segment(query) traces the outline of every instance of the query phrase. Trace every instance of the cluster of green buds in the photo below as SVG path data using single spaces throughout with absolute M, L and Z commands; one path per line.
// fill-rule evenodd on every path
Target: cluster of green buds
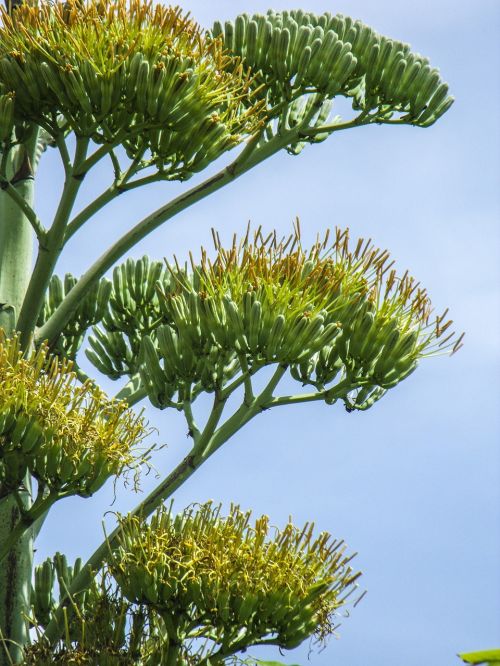
M 187 178 L 252 133 L 262 121 L 262 106 L 252 101 L 251 78 L 242 68 L 238 60 L 224 51 L 220 40 L 206 37 L 197 25 L 178 9 L 136 0 L 88 0 L 69 0 L 65 3 L 25 2 L 10 15 L 3 11 L 0 32 L 0 83 L 4 94 L 14 101 L 14 120 L 31 120 L 55 136 L 63 127 L 101 143 L 124 146 L 132 159 L 139 159 L 149 150 L 154 163 L 168 178 Z
M 152 261 L 145 256 L 136 261 L 130 259 L 115 268 L 113 272 L 111 291 L 108 306 L 102 318 L 105 332 L 96 326 L 93 330 L 93 335 L 89 336 L 90 349 L 86 350 L 86 355 L 98 370 L 112 379 L 117 379 L 125 375 L 132 376 L 139 370 L 139 353 L 143 336 L 153 333 L 158 326 L 166 321 L 161 310 L 157 287 L 169 282 L 170 275 L 162 261 Z
M 39 490 L 48 491 L 54 499 L 69 495 L 90 496 L 98 490 L 107 479 L 129 470 L 137 472 L 143 457 L 135 448 L 148 434 L 143 418 L 132 413 L 124 402 L 111 401 L 91 382 L 79 384 L 73 371 L 71 362 L 48 356 L 47 348 L 43 346 L 26 358 L 22 354 L 16 337 L 7 339 L 0 329 L 0 383 L 2 387 L 0 398 L 0 487 L 3 494 L 19 489 L 27 472 L 33 475 L 39 483 Z
M 196 509 L 192 507 L 175 516 L 171 507 L 160 509 L 148 524 L 133 516 L 120 519 L 121 528 L 117 546 L 110 555 L 109 566 L 124 596 L 132 602 L 150 606 L 161 614 L 172 647 L 194 638 L 208 639 L 212 644 L 209 650 L 214 660 L 199 663 L 221 663 L 215 657 L 227 657 L 251 646 L 267 642 L 290 650 L 314 634 L 321 641 L 331 634 L 336 614 L 356 587 L 355 582 L 360 574 L 352 572 L 343 542 L 335 541 L 326 532 L 314 537 L 314 526 L 307 523 L 301 531 L 288 522 L 283 530 L 271 528 L 267 517 L 263 516 L 251 524 L 249 515 L 233 505 L 227 517 L 221 516 L 220 509 L 207 502 Z
M 252 242 L 248 234 L 239 245 L 235 240 L 229 249 L 224 249 L 216 235 L 216 256 L 211 260 L 204 250 L 199 264 L 191 257 L 191 265 L 168 264 L 169 279 L 164 276 L 156 283 L 158 303 L 154 302 L 154 316 L 150 315 L 147 305 L 126 288 L 135 305 L 130 305 L 120 326 L 136 327 L 138 319 L 135 309 L 145 308 L 147 325 L 138 330 L 142 336 L 139 359 L 141 378 L 151 401 L 158 408 L 169 406 L 177 392 L 179 400 L 192 400 L 199 392 L 221 390 L 237 373 L 254 373 L 266 365 L 277 364 L 290 369 L 292 376 L 303 384 L 313 385 L 329 403 L 342 398 L 348 409 L 367 409 L 388 390 L 410 375 L 422 357 L 459 349 L 462 341 L 449 331 L 452 321 L 445 321 L 446 314 L 434 316 L 427 293 L 406 273 L 399 278 L 387 253 L 361 239 L 351 248 L 347 231 L 337 230 L 332 244 L 328 235 L 307 251 L 302 247 L 298 232 L 280 242 L 273 233 L 266 238 L 258 230 Z M 96 336 L 93 352 L 99 352 L 98 367 L 110 367 L 110 377 L 119 361 L 120 350 L 113 347 L 116 334 L 105 315 L 104 328 Z M 116 270 L 133 275 L 138 265 L 129 264 Z M 160 323 L 149 332 L 147 327 L 154 318 Z
M 66 325 L 58 340 L 49 342 L 51 351 L 65 358 L 74 359 L 82 344 L 87 330 L 101 321 L 104 315 L 108 310 L 108 305 L 112 287 L 111 282 L 103 278 L 92 288 L 75 310 L 70 320 Z M 45 300 L 41 309 L 37 325 L 42 326 L 50 317 L 77 283 L 78 279 L 68 272 L 62 280 L 58 275 L 53 275 L 50 281 Z
M 302 10 L 278 12 L 270 9 L 267 14 L 239 15 L 234 22 L 215 23 L 211 34 L 222 37 L 229 51 L 241 57 L 245 66 L 254 73 L 256 86 L 261 86 L 260 95 L 264 97 L 270 110 L 278 116 L 283 112 L 283 103 L 297 101 L 289 107 L 286 122 L 296 124 L 309 112 L 304 102 L 296 97 L 309 93 L 318 93 L 325 101 L 339 95 L 352 98 L 354 109 L 366 112 L 377 110 L 379 118 L 390 118 L 394 113 L 401 114 L 405 122 L 424 127 L 431 125 L 451 106 L 453 99 L 448 93 L 448 86 L 440 80 L 439 70 L 431 67 L 428 59 L 412 51 L 408 45 L 381 35 L 360 21 L 345 16 L 326 13 L 319 16 Z
M 72 596 L 71 605 L 65 608 L 61 631 L 62 639 L 51 645 L 43 636 L 43 629 L 58 616 L 55 612 L 58 605 L 63 602 L 65 593 L 82 570 L 82 562 L 79 557 L 72 566 L 68 564 L 66 556 L 57 553 L 53 558 L 49 558 L 36 567 L 31 595 L 32 603 L 30 620 L 38 638 L 25 650 L 23 666 L 44 666 L 78 664 L 85 666 L 93 666 L 97 663 L 101 666 L 161 666 L 165 664 L 165 649 L 166 639 L 161 620 L 152 609 L 132 604 L 124 598 L 105 568 L 97 578 L 93 576 L 90 585 Z

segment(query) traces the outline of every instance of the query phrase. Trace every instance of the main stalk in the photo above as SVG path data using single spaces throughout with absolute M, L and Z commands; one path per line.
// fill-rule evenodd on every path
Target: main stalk
M 0 325 L 8 336 L 15 331 L 17 320 L 28 284 L 32 268 L 33 232 L 29 222 L 19 207 L 5 190 L 0 190 Z M 30 595 L 33 559 L 33 533 L 29 529 L 11 550 L 4 564 L 0 569 L 0 666 L 9 666 L 22 660 L 22 647 L 27 644 L 29 629 L 27 619 L 30 609 Z M 8 155 L 6 176 L 21 197 L 32 207 L 34 192 L 34 164 L 36 157 L 36 139 L 32 139 L 31 146 L 19 146 Z M 30 507 L 30 478 L 26 478 L 24 488 L 19 489 L 17 496 L 0 488 L 0 543 L 4 542 L 21 516 L 21 506 Z

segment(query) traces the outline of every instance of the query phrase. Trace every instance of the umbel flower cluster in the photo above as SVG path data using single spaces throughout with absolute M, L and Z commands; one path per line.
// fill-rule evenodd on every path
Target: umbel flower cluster
M 160 408 L 171 404 L 176 394 L 179 400 L 191 399 L 201 391 L 219 391 L 238 373 L 254 373 L 265 366 L 276 364 L 289 369 L 294 378 L 323 392 L 327 403 L 342 398 L 348 409 L 366 409 L 414 371 L 420 358 L 447 350 L 456 351 L 462 342 L 454 341 L 446 315 L 434 316 L 426 292 L 406 273 L 399 278 L 387 253 L 360 239 L 352 248 L 346 231 L 337 230 L 331 244 L 328 235 L 309 250 L 303 249 L 298 232 L 280 242 L 274 233 L 265 238 L 260 231 L 225 250 L 216 236 L 216 257 L 211 259 L 204 250 L 198 263 L 192 257 L 190 266 L 149 264 L 143 259 L 136 263 L 130 260 L 115 270 L 109 312 L 90 340 L 89 358 L 104 372 L 114 378 L 139 371 L 152 403 Z
M 49 357 L 46 348 L 42 347 L 27 358 L 21 353 L 17 338 L 6 339 L 0 329 L 0 484 L 0 496 L 18 488 L 28 472 L 36 478 L 41 488 L 57 498 L 69 495 L 89 496 L 98 490 L 108 478 L 138 466 L 140 457 L 133 448 L 142 441 L 147 433 L 142 417 L 134 415 L 127 407 L 126 403 L 108 400 L 103 392 L 90 382 L 78 384 L 70 362 Z
M 72 598 L 72 607 L 65 615 L 65 639 L 52 646 L 40 636 L 26 652 L 26 665 L 47 666 L 51 664 L 95 664 L 131 666 L 211 666 L 234 663 L 232 657 L 255 645 L 277 645 L 287 650 L 310 638 L 322 644 L 335 630 L 340 617 L 358 588 L 357 581 L 360 575 L 351 568 L 352 555 L 346 554 L 346 545 L 325 533 L 315 534 L 314 524 L 307 524 L 300 530 L 290 522 L 281 530 L 270 526 L 267 515 L 251 522 L 251 514 L 232 505 L 228 515 L 222 515 L 221 508 L 209 502 L 174 515 L 172 504 L 157 511 L 149 524 L 134 516 L 120 517 L 121 535 L 110 554 L 102 576 Z M 57 553 L 36 568 L 33 590 L 32 622 L 40 634 L 54 616 L 58 587 L 60 599 L 82 569 L 81 559 L 70 566 L 63 555 Z
M 148 525 L 136 517 L 122 518 L 119 545 L 113 550 L 109 566 L 125 597 L 132 602 L 151 606 L 163 617 L 171 645 L 178 645 L 190 637 L 208 637 L 219 646 L 217 657 L 229 656 L 247 646 L 265 643 L 292 649 L 313 634 L 324 639 L 333 629 L 335 613 L 344 603 L 359 575 L 352 570 L 342 542 L 333 541 L 325 532 L 313 538 L 313 525 L 306 525 L 301 531 L 289 523 L 282 531 L 271 529 L 266 515 L 250 525 L 250 515 L 233 506 L 227 518 L 220 515 L 220 508 L 207 503 L 196 511 L 192 508 L 175 517 L 171 508 L 158 510 Z
M 409 45 L 383 36 L 360 21 L 338 14 L 334 16 L 329 13 L 318 15 L 301 10 L 276 12 L 270 9 L 265 15 L 240 15 L 234 22 L 216 23 L 211 34 L 223 37 L 225 46 L 233 53 L 241 57 L 245 66 L 255 73 L 257 85 L 261 84 L 260 94 L 272 108 L 284 100 L 293 101 L 301 92 L 318 93 L 326 98 L 342 95 L 353 99 L 353 107 L 366 113 L 378 108 L 382 117 L 390 117 L 395 113 L 404 114 L 404 120 L 419 126 L 429 126 L 448 110 L 453 102 L 446 83 L 441 80 L 439 71 L 431 66 L 428 59 L 412 51 Z M 292 122 L 297 122 L 305 101 L 299 100 L 291 110 Z
M 69 0 L 64 3 L 25 3 L 9 16 L 4 10 L 0 32 L 0 86 L 6 114 L 2 121 L 2 140 L 8 140 L 13 124 L 33 121 L 55 136 L 62 126 L 99 143 L 123 144 L 131 158 L 140 159 L 149 151 L 157 167 L 167 172 L 171 178 L 186 178 L 194 171 L 200 170 L 226 150 L 241 142 L 261 121 L 261 115 L 250 99 L 249 76 L 244 73 L 237 59 L 223 51 L 221 41 L 206 37 L 197 25 L 178 9 L 132 0 L 110 2 Z

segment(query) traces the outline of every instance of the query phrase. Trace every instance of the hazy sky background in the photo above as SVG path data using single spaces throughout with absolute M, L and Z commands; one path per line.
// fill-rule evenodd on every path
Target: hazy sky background
M 465 348 L 452 358 L 424 359 L 419 370 L 366 413 L 347 414 L 341 407 L 318 404 L 277 409 L 254 420 L 204 466 L 176 495 L 177 508 L 210 498 L 268 514 L 274 524 L 283 525 L 290 513 L 298 525 L 310 519 L 360 552 L 355 565 L 364 572 L 361 585 L 369 594 L 342 624 L 339 640 L 331 640 L 325 651 L 309 656 L 314 666 L 458 666 L 457 652 L 500 645 L 500 554 L 499 287 L 499 51 L 500 3 L 496 0 L 422 0 L 417 3 L 398 0 L 301 0 L 300 7 L 317 12 L 341 12 L 363 20 L 384 34 L 408 42 L 440 68 L 457 101 L 445 117 L 428 130 L 406 127 L 368 127 L 340 133 L 294 158 L 283 152 L 159 229 L 129 254 L 186 258 L 188 250 L 210 245 L 210 227 L 215 226 L 227 242 L 249 222 L 287 234 L 295 217 L 300 215 L 305 245 L 330 226 L 350 226 L 352 236 L 371 236 L 378 246 L 388 247 L 401 269 L 407 268 L 427 287 L 438 311 L 449 305 L 457 329 L 467 331 Z M 121 198 L 75 237 L 57 268 L 79 276 L 110 242 L 139 219 L 193 183 L 187 185 L 163 184 Z M 38 560 L 60 549 L 71 557 L 88 556 L 101 540 L 100 520 L 114 497 L 110 486 L 91 499 L 64 500 L 51 512 L 38 544 Z M 159 429 L 159 441 L 169 445 L 154 461 L 164 474 L 187 452 L 186 425 L 176 414 L 154 411 L 145 404 L 151 423 Z M 193 1 L 184 6 L 204 25 L 246 12 L 267 10 L 268 2 Z M 53 189 L 56 155 L 48 155 L 38 183 L 38 211 L 45 220 L 56 199 Z M 106 164 L 85 184 L 87 201 L 98 193 L 111 174 Z M 308 644 L 282 658 L 274 650 L 265 654 L 288 663 L 308 664 Z M 112 510 L 127 511 L 139 499 L 120 487 Z M 273 3 L 275 9 L 295 8 L 283 1 Z M 153 488 L 154 478 L 144 480 L 144 491 Z M 228 160 L 227 156 L 209 170 L 211 174 Z M 110 382 L 102 383 L 113 393 L 117 388 Z

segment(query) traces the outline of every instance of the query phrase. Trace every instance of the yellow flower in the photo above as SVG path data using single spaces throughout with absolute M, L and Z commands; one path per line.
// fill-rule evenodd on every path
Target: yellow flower
M 70 362 L 49 357 L 44 346 L 26 358 L 20 352 L 17 337 L 7 339 L 0 328 L 0 484 L 6 488 L 17 488 L 27 470 L 49 489 L 62 495 L 72 494 L 91 495 L 111 476 L 120 474 L 129 469 L 137 469 L 140 459 L 134 449 L 146 436 L 147 432 L 142 416 L 135 416 L 124 402 L 110 401 L 100 389 L 90 382 L 78 384 Z

